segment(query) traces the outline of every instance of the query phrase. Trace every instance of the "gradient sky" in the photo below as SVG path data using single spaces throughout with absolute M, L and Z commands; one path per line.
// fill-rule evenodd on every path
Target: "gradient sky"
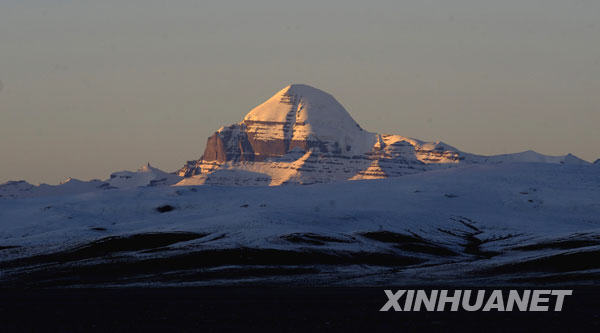
M 82 179 L 105 178 L 113 171 L 137 168 L 146 162 L 170 172 L 202 154 L 207 137 L 221 126 L 240 121 L 249 110 L 291 82 L 309 84 L 333 94 L 365 129 L 385 133 L 394 133 L 426 140 L 441 140 L 469 153 L 490 154 L 515 152 L 532 149 L 545 154 L 562 155 L 570 152 L 590 161 L 600 157 L 600 0 L 436 0 L 392 1 L 318 0 L 287 1 L 29 0 L 0 0 L 0 183 L 12 179 L 56 183 L 69 176 Z

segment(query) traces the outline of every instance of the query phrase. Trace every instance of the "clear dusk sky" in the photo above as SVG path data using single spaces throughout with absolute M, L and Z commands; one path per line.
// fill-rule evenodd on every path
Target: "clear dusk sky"
M 67 176 L 82 179 L 107 178 L 112 171 L 135 169 L 147 162 L 170 172 L 202 154 L 207 137 L 221 126 L 240 121 L 248 111 L 290 83 L 306 83 L 333 94 L 366 130 L 391 133 L 427 140 L 442 140 L 466 152 L 492 154 L 516 152 L 532 149 L 545 154 L 562 155 L 569 152 L 590 161 L 600 158 L 600 0 L 485 0 L 303 1 L 79 0 L 0 0 L 0 182 L 17 179 L 56 184 Z

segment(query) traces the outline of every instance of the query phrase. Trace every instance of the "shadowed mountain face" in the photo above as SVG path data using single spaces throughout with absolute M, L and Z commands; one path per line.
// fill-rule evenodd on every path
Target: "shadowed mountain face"
M 178 172 L 179 176 L 186 177 L 179 185 L 197 185 L 206 183 L 228 185 L 279 185 L 288 183 L 311 184 L 344 180 L 377 179 L 400 176 L 440 168 L 479 163 L 526 162 L 581 164 L 585 162 L 572 155 L 560 156 L 547 156 L 531 151 L 521 153 L 493 156 L 479 156 L 462 152 L 442 142 L 426 142 L 397 135 L 376 134 L 363 130 L 337 100 L 329 94 L 313 87 L 295 84 L 286 87 L 248 113 L 240 123 L 221 128 L 208 139 L 204 153 L 199 160 L 189 162 Z M 227 170 L 226 177 L 222 175 L 222 170 Z

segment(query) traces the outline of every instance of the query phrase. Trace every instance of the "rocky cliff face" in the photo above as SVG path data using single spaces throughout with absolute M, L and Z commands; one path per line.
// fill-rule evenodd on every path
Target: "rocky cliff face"
M 401 136 L 371 133 L 361 128 L 339 102 L 330 95 L 318 89 L 305 85 L 290 85 L 281 90 L 268 100 L 251 110 L 240 123 L 221 128 L 208 139 L 204 153 L 200 159 L 188 162 L 178 173 L 183 179 L 178 185 L 218 184 L 225 185 L 279 185 L 289 183 L 310 184 L 346 180 L 376 179 L 400 176 L 434 169 L 474 163 L 530 162 L 549 163 L 588 163 L 571 155 L 561 156 L 547 156 L 531 151 L 515 154 L 491 156 L 481 156 L 464 153 L 453 147 L 441 142 L 426 142 Z

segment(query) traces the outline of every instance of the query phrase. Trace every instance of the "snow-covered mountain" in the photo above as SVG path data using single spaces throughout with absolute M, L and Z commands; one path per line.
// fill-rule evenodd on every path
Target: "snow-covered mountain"
M 41 184 L 38 186 L 33 185 L 23 180 L 19 181 L 10 181 L 0 185 L 0 197 L 10 198 L 33 197 L 74 194 L 115 189 L 128 189 L 140 187 L 166 186 L 178 183 L 183 178 L 171 173 L 167 173 L 159 169 L 152 167 L 149 163 L 136 171 L 123 171 L 112 173 L 109 179 L 103 181 L 96 179 L 88 181 L 83 181 L 69 177 L 58 185 Z
M 21 180 L 0 185 L 0 286 L 197 285 L 264 283 L 371 285 L 424 284 L 431 283 L 484 284 L 598 282 L 600 265 L 596 259 L 600 253 L 600 168 L 572 155 L 548 156 L 531 151 L 507 155 L 485 156 L 466 153 L 443 142 L 426 142 L 398 135 L 372 133 L 362 129 L 331 95 L 305 85 L 290 85 L 248 113 L 240 123 L 221 128 L 209 138 L 203 157 L 189 162 L 176 173 L 167 173 L 147 165 L 136 171 L 117 171 L 105 180 L 80 181 L 71 178 L 58 185 L 33 185 Z M 315 184 L 308 186 L 252 187 L 248 185 Z M 234 185 L 230 186 L 182 186 L 203 184 Z
M 330 94 L 306 85 L 295 84 L 286 87 L 248 113 L 241 122 L 221 128 L 208 139 L 204 153 L 200 159 L 189 162 L 177 173 L 184 178 L 178 185 L 218 184 L 223 185 L 280 185 L 289 183 L 308 184 L 346 180 L 377 179 L 394 177 L 442 168 L 481 163 L 503 163 L 528 162 L 570 164 L 590 164 L 570 154 L 563 156 L 546 156 L 533 151 L 495 156 L 484 156 L 465 153 L 443 142 L 426 142 L 398 135 L 380 134 L 365 131 Z

